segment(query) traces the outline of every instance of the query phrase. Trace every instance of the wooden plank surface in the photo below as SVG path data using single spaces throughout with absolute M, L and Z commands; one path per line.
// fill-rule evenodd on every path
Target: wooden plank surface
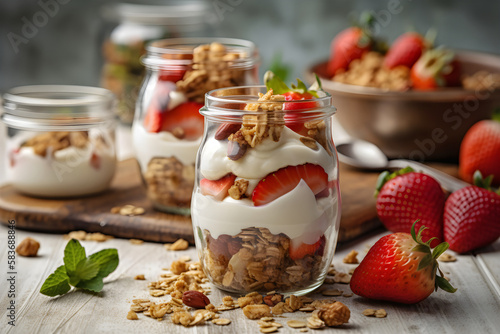
M 16 219 L 18 228 L 37 231 L 63 233 L 75 230 L 85 230 L 89 232 L 100 232 L 122 238 L 138 238 L 149 241 L 164 242 L 171 242 L 183 237 L 193 245 L 194 241 L 190 217 L 168 214 L 156 211 L 147 199 L 142 184 L 137 164 L 132 158 L 119 163 L 118 171 L 110 190 L 96 196 L 66 200 L 52 199 L 38 199 L 21 195 L 10 186 L 0 187 L 0 221 L 5 224 L 10 219 Z M 340 182 L 342 197 L 342 214 L 339 238 L 342 241 L 350 240 L 380 225 L 376 218 L 375 203 L 373 192 L 378 173 L 358 171 L 341 165 L 340 174 Z M 110 213 L 110 209 L 115 206 L 122 206 L 129 204 L 142 207 L 147 211 L 144 215 L 131 217 Z
M 154 243 L 145 243 L 141 245 L 132 245 L 127 240 L 115 239 L 102 243 L 87 241 L 82 242 L 89 254 L 104 248 L 118 248 L 120 264 L 115 272 L 108 277 L 103 291 L 98 294 L 91 294 L 80 291 L 74 291 L 57 298 L 49 298 L 38 293 L 44 279 L 58 266 L 62 263 L 63 251 L 66 241 L 61 236 L 17 230 L 16 235 L 17 243 L 27 236 L 35 237 L 42 244 L 37 258 L 17 257 L 16 305 L 17 319 L 15 328 L 7 325 L 6 308 L 9 300 L 4 292 L 0 304 L 0 332 L 5 333 L 132 333 L 142 332 L 157 333 L 247 333 L 259 333 L 257 323 L 244 317 L 240 309 L 224 312 L 221 316 L 233 320 L 229 326 L 221 328 L 210 323 L 200 327 L 186 328 L 172 324 L 168 318 L 161 322 L 139 315 L 139 322 L 125 319 L 132 299 L 143 297 L 167 301 L 168 297 L 153 298 L 148 295 L 146 282 L 158 279 L 163 267 L 168 267 L 173 260 L 187 254 L 196 260 L 195 248 L 178 252 L 166 251 L 161 245 Z M 359 333 L 497 333 L 500 326 L 500 296 L 491 289 L 491 284 L 478 267 L 473 255 L 458 255 L 458 262 L 442 264 L 442 268 L 458 290 L 454 295 L 439 291 L 419 304 L 407 306 L 368 300 L 358 297 L 336 297 L 351 309 L 351 319 L 348 324 L 342 327 L 344 332 Z M 338 249 L 333 262 L 338 270 L 347 271 L 354 266 L 341 263 L 342 259 L 350 250 L 355 249 L 363 256 L 368 245 L 373 244 L 384 232 L 377 233 L 344 245 Z M 296 312 L 275 319 L 284 326 L 278 333 L 296 333 L 299 331 L 286 327 L 286 321 L 290 319 L 307 319 L 308 313 Z M 365 308 L 384 308 L 389 315 L 385 319 L 367 318 L 361 314 Z M 7 238 L 7 228 L 0 225 L 0 263 L 7 263 L 7 250 L 4 245 Z M 213 288 L 210 297 L 213 303 L 220 304 L 225 293 Z M 496 241 L 491 255 L 494 259 L 499 257 L 500 241 Z M 334 284 L 327 287 L 349 291 L 348 285 Z M 147 281 L 137 281 L 132 278 L 138 274 L 145 274 Z M 6 279 L 1 279 L 0 289 L 5 292 L 7 287 Z M 340 329 L 325 329 L 321 333 L 335 333 Z M 314 293 L 312 298 L 326 298 Z

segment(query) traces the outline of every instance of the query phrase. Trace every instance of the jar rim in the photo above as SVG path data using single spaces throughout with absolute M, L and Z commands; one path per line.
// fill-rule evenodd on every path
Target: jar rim
M 228 52 L 235 52 L 242 53 L 246 56 L 231 61 L 232 67 L 249 67 L 254 66 L 259 63 L 260 59 L 257 47 L 253 42 L 243 39 L 211 37 L 189 37 L 187 38 L 174 38 L 158 40 L 150 42 L 146 47 L 147 53 L 141 60 L 146 67 L 153 68 L 160 68 L 164 66 L 170 66 L 189 65 L 193 64 L 193 59 L 167 59 L 162 56 L 166 54 L 172 54 L 181 55 L 192 54 L 195 47 L 216 42 L 220 43 L 228 48 Z
M 115 96 L 108 90 L 103 88 L 83 86 L 63 85 L 32 85 L 12 88 L 3 94 L 2 107 L 2 121 L 8 125 L 26 127 L 49 126 L 52 121 L 60 126 L 65 124 L 71 126 L 84 123 L 90 125 L 104 122 L 108 122 L 114 118 L 113 108 L 115 104 Z
M 232 118 L 255 114 L 256 115 L 262 114 L 262 111 L 253 111 L 243 110 L 241 107 L 249 103 L 256 104 L 269 104 L 271 101 L 257 101 L 258 93 L 266 93 L 268 88 L 264 85 L 251 85 L 247 86 L 242 86 L 221 88 L 210 91 L 205 94 L 205 105 L 199 112 L 206 117 L 223 118 L 228 117 Z M 330 117 L 335 114 L 336 110 L 332 103 L 332 98 L 329 93 L 321 90 L 318 98 L 295 101 L 287 101 L 282 103 L 294 103 L 294 110 L 278 110 L 278 112 L 286 114 L 292 112 L 297 119 L 304 120 L 315 118 L 325 118 Z M 311 103 L 316 103 L 315 107 L 311 109 Z M 246 92 L 251 94 L 242 94 Z M 226 107 L 229 104 L 231 108 Z

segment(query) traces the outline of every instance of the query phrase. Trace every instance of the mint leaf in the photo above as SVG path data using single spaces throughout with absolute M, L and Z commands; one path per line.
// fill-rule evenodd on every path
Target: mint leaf
M 77 265 L 75 271 L 69 272 L 67 273 L 70 280 L 71 285 L 75 286 L 81 281 L 85 280 L 89 280 L 97 276 L 100 267 L 98 263 L 95 262 L 88 258 L 83 258 Z
M 53 297 L 59 295 L 67 293 L 71 288 L 69 284 L 69 279 L 66 273 L 65 265 L 62 265 L 56 269 L 55 272 L 48 276 L 48 277 L 43 284 L 40 290 L 42 294 Z
M 98 276 L 95 277 L 89 280 L 83 280 L 81 281 L 76 285 L 75 286 L 82 289 L 87 290 L 94 292 L 100 292 L 103 288 L 103 281 L 102 277 Z
M 116 249 L 105 249 L 86 257 L 85 250 L 77 240 L 73 239 L 67 243 L 64 252 L 64 265 L 61 266 L 45 280 L 40 291 L 43 294 L 50 296 L 60 295 L 66 293 L 71 289 L 70 285 L 86 290 L 97 292 L 101 291 L 103 287 L 103 279 L 117 268 L 119 261 L 118 253 Z
M 67 272 L 71 272 L 75 271 L 78 263 L 82 260 L 86 258 L 86 255 L 84 247 L 82 247 L 79 241 L 75 239 L 71 239 L 66 246 L 64 252 L 64 256 L 63 261 Z
M 89 256 L 89 259 L 98 264 L 99 268 L 97 275 L 103 278 L 107 276 L 117 268 L 119 261 L 118 253 L 116 249 L 105 249 L 100 251 Z
M 264 76 L 264 81 L 268 90 L 273 88 L 273 93 L 279 95 L 284 94 L 291 91 L 291 90 L 278 76 L 274 75 L 274 73 L 270 71 L 267 71 Z

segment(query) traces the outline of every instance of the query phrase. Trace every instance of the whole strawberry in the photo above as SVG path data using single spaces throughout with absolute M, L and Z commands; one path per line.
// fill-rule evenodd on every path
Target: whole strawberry
M 460 85 L 460 66 L 452 51 L 440 48 L 426 51 L 411 68 L 410 74 L 412 82 L 412 87 L 417 90 L 432 90 L 441 87 L 451 87 Z
M 439 242 L 443 240 L 443 221 L 442 219 L 445 200 L 445 194 L 440 185 L 435 179 L 428 175 L 415 172 L 408 167 L 394 173 L 385 172 L 380 175 L 377 185 L 377 195 L 376 208 L 378 217 L 386 228 L 392 232 L 404 232 L 408 233 L 414 221 L 418 219 L 417 228 L 423 225 L 429 228 L 423 234 L 424 241 L 428 240 L 432 237 L 436 237 L 431 246 L 435 247 Z
M 444 238 L 450 245 L 450 249 L 460 253 L 464 253 L 480 247 L 485 246 L 493 242 L 500 237 L 500 194 L 495 192 L 490 188 L 491 180 L 491 176 L 483 180 L 480 171 L 475 174 L 475 185 L 463 188 L 452 193 L 447 200 L 445 204 L 444 215 Z
M 384 59 L 384 66 L 391 69 L 397 66 L 403 66 L 411 68 L 420 57 L 425 49 L 426 49 L 428 44 L 423 36 L 414 32 L 409 32 L 398 37 L 394 42 L 390 48 Z
M 459 174 L 461 178 L 467 182 L 472 183 L 473 179 L 473 175 L 476 170 L 480 170 L 483 175 L 493 175 L 493 180 L 492 184 L 497 186 L 500 185 L 500 122 L 492 120 L 483 120 L 472 126 L 467 132 L 461 144 L 459 159 Z
M 347 69 L 352 60 L 361 58 L 364 53 L 368 52 L 371 48 L 371 39 L 361 27 L 350 27 L 339 33 L 333 40 L 331 44 L 331 54 L 327 70 L 329 75 L 334 76 L 338 71 Z
M 353 273 L 350 283 L 352 292 L 366 298 L 391 301 L 400 303 L 411 304 L 419 302 L 425 299 L 436 289 L 440 288 L 448 292 L 456 291 L 446 279 L 442 277 L 443 273 L 439 270 L 441 276 L 437 275 L 438 266 L 437 259 L 449 246 L 446 242 L 439 244 L 432 252 L 428 242 L 424 243 L 421 238 L 425 227 L 421 227 L 417 235 L 415 235 L 415 222 L 411 229 L 411 233 L 396 233 L 384 236 L 376 242 Z

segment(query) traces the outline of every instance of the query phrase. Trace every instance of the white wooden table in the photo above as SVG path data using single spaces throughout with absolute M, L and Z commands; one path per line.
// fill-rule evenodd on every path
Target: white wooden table
M 42 244 L 37 258 L 16 257 L 15 298 L 10 298 L 8 292 L 10 287 L 7 260 L 7 228 L 0 225 L 0 293 L 0 333 L 135 333 L 139 332 L 160 333 L 218 333 L 222 331 L 232 333 L 259 333 L 259 327 L 255 321 L 248 320 L 239 309 L 225 312 L 221 316 L 233 320 L 229 326 L 221 327 L 210 324 L 188 328 L 172 324 L 168 317 L 160 322 L 139 314 L 140 321 L 133 321 L 125 319 L 133 298 L 150 298 L 146 282 L 157 280 L 163 268 L 169 267 L 172 261 L 187 254 L 193 259 L 197 259 L 194 248 L 178 252 L 166 251 L 161 244 L 148 243 L 133 245 L 127 240 L 115 239 L 102 243 L 82 241 L 88 255 L 105 248 L 117 248 L 120 256 L 120 266 L 105 281 L 105 287 L 101 293 L 95 294 L 73 291 L 61 297 L 51 298 L 41 295 L 39 291 L 44 279 L 62 263 L 63 251 L 67 241 L 60 235 L 45 234 L 16 230 L 17 244 L 29 235 Z M 477 256 L 469 255 L 457 256 L 459 261 L 440 265 L 458 291 L 454 295 L 439 291 L 417 305 L 408 306 L 369 300 L 358 297 L 334 297 L 351 308 L 351 321 L 342 327 L 343 332 L 356 333 L 500 333 L 500 240 L 485 249 Z M 359 260 L 364 255 L 368 245 L 372 244 L 386 232 L 382 231 L 338 248 L 333 262 L 338 269 L 347 272 L 353 265 L 342 264 L 342 258 L 354 248 L 360 253 Z M 118 133 L 118 151 L 120 160 L 128 158 L 132 155 L 129 129 L 120 127 Z M 308 313 L 297 312 L 284 314 L 285 318 L 276 318 L 283 326 L 278 333 L 299 333 L 298 329 L 292 329 L 286 326 L 287 319 L 307 319 Z M 388 314 L 387 319 L 368 318 L 362 315 L 362 311 L 368 308 L 384 308 Z M 220 304 L 225 293 L 213 287 L 210 299 L 216 305 Z M 15 303 L 15 327 L 8 325 L 9 306 L 12 299 Z M 340 142 L 346 138 L 341 128 L 335 132 L 335 141 Z M 349 291 L 348 285 L 336 284 L 327 288 Z M 146 281 L 133 280 L 137 274 L 145 274 Z M 321 331 L 332 334 L 340 329 L 327 328 Z M 4 180 L 4 174 L 0 167 L 0 185 Z M 312 298 L 329 298 L 316 293 Z M 0 132 L 4 131 L 0 124 Z
M 15 299 L 16 315 L 15 327 L 8 325 L 8 304 L 12 298 L 8 298 L 7 267 L 7 227 L 0 226 L 0 259 L 3 275 L 0 285 L 2 296 L 0 304 L 0 333 L 134 333 L 138 332 L 161 333 L 218 333 L 222 331 L 235 333 L 260 332 L 257 323 L 246 318 L 240 309 L 225 312 L 220 316 L 233 320 L 229 326 L 221 327 L 209 323 L 203 326 L 186 328 L 172 324 L 167 316 L 160 322 L 139 314 L 139 321 L 126 320 L 132 298 L 150 298 L 146 282 L 156 280 L 162 272 L 161 268 L 169 267 L 172 261 L 187 254 L 196 260 L 196 254 L 193 246 L 185 251 L 166 251 L 162 244 L 148 243 L 134 245 L 123 239 L 115 239 L 100 243 L 92 241 L 82 241 L 88 255 L 104 248 L 118 248 L 120 263 L 116 271 L 106 278 L 103 291 L 97 295 L 75 290 L 61 297 L 49 298 L 38 292 L 45 278 L 62 264 L 63 251 L 67 241 L 62 236 L 16 230 L 16 239 L 18 243 L 27 236 L 33 237 L 42 244 L 37 258 L 16 257 Z M 360 297 L 334 297 L 351 308 L 351 321 L 342 327 L 345 333 L 496 333 L 500 332 L 500 240 L 477 256 L 469 255 L 457 256 L 457 262 L 441 264 L 442 268 L 458 291 L 454 295 L 439 291 L 419 304 L 410 306 L 364 299 Z M 368 244 L 373 244 L 384 232 L 379 232 L 338 248 L 333 262 L 338 270 L 348 271 L 353 265 L 342 264 L 342 259 L 350 250 L 355 249 L 360 253 L 359 258 L 364 256 Z M 285 318 L 275 318 L 283 326 L 278 333 L 299 333 L 285 325 L 288 319 L 306 319 L 309 313 L 298 312 L 284 314 Z M 369 318 L 362 315 L 363 310 L 369 308 L 384 308 L 388 314 L 386 319 Z M 225 293 L 213 287 L 210 299 L 216 305 L 220 304 Z M 327 287 L 349 291 L 348 285 L 334 284 Z M 146 281 L 133 280 L 137 274 L 145 274 Z M 333 332 L 339 329 L 327 328 L 322 332 Z M 316 293 L 312 298 L 329 298 Z

